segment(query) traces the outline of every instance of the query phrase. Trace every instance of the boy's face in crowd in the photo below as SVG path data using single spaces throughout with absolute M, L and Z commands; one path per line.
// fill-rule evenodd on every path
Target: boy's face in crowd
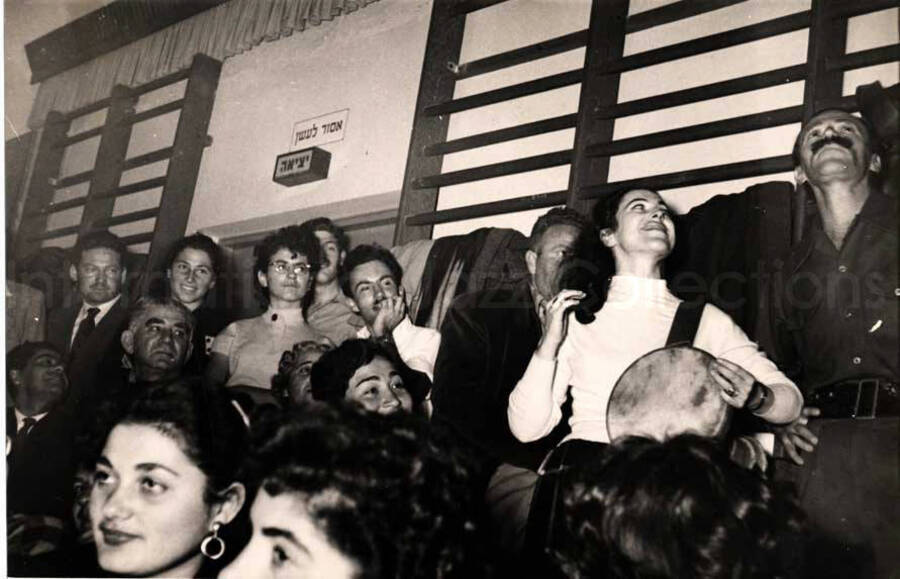
M 331 232 L 323 230 L 318 230 L 313 233 L 318 240 L 321 248 L 323 261 L 316 277 L 316 284 L 321 285 L 326 285 L 331 283 L 338 277 L 338 270 L 346 255 L 346 251 L 341 251 L 337 239 Z
M 370 327 L 374 323 L 375 319 L 386 300 L 399 296 L 399 286 L 393 274 L 386 264 L 380 261 L 371 261 L 356 266 L 349 274 L 351 297 L 354 304 L 354 309 Z
M 211 258 L 205 251 L 188 247 L 183 250 L 175 257 L 168 272 L 169 284 L 171 293 L 178 301 L 187 306 L 198 304 L 203 300 L 208 292 L 215 286 L 216 280 Z

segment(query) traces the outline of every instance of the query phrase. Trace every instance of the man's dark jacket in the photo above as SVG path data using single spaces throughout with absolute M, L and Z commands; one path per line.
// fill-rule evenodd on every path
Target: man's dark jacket
M 91 408 L 98 402 L 97 397 L 101 387 L 100 382 L 110 377 L 117 377 L 120 372 L 124 350 L 120 341 L 121 332 L 127 327 L 128 309 L 128 297 L 123 295 L 100 321 L 86 342 L 73 357 L 69 357 L 71 339 L 75 330 L 74 323 L 81 308 L 81 303 L 55 311 L 48 318 L 47 334 L 48 340 L 64 353 L 67 360 L 66 370 L 70 383 L 70 388 L 66 403 L 70 410 L 80 413 L 83 409 Z
M 510 431 L 507 418 L 508 397 L 525 370 L 541 336 L 541 324 L 534 310 L 533 300 L 526 281 L 511 289 L 486 290 L 462 295 L 455 299 L 444 320 L 441 329 L 442 341 L 435 365 L 432 398 L 434 409 L 433 420 L 449 428 L 479 450 L 485 463 L 496 465 L 503 462 L 536 470 L 545 456 L 562 438 L 568 430 L 567 421 L 563 419 L 552 433 L 538 441 L 526 444 L 518 441 Z
M 32 427 L 31 431 L 18 443 L 13 445 L 7 458 L 7 514 L 36 514 L 54 516 L 66 521 L 71 518 L 74 471 L 73 451 L 74 423 L 62 405 L 58 405 Z M 7 408 L 7 436 L 11 442 L 16 438 L 17 423 L 13 408 Z

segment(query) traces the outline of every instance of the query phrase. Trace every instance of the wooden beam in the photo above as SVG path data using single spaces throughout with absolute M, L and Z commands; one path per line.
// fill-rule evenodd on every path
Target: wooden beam
M 207 132 L 213 108 L 221 67 L 221 62 L 198 53 L 194 58 L 184 95 L 184 105 L 180 114 L 173 144 L 173 153 L 169 161 L 167 173 L 148 257 L 146 273 L 162 270 L 170 245 L 185 234 L 203 152 L 208 142 Z M 151 275 L 144 275 L 141 288 L 148 291 Z
M 133 96 L 129 88 L 121 85 L 113 88 L 110 104 L 98 147 L 93 173 L 87 195 L 87 199 L 82 216 L 79 237 L 97 228 L 97 223 L 111 216 L 114 208 L 115 200 L 110 198 L 98 197 L 99 193 L 118 187 L 122 172 L 122 166 L 131 136 L 132 125 L 123 121 L 134 113 L 134 107 L 138 98 Z
M 433 230 L 431 225 L 409 226 L 404 219 L 408 215 L 434 211 L 437 205 L 438 187 L 434 186 L 423 189 L 416 188 L 414 184 L 420 177 L 441 173 L 443 156 L 428 156 L 423 153 L 428 145 L 446 141 L 449 119 L 449 115 L 426 116 L 425 111 L 429 108 L 452 99 L 455 85 L 455 77 L 448 66 L 458 64 L 465 23 L 465 14 L 454 16 L 454 11 L 460 4 L 447 0 L 435 0 L 433 4 L 417 100 L 414 115 L 413 127 L 402 188 L 396 229 L 394 235 L 394 244 L 399 245 L 413 240 L 430 238 Z
M 50 111 L 47 116 L 45 124 L 40 134 L 35 164 L 25 197 L 22 222 L 18 228 L 15 249 L 16 256 L 25 256 L 40 248 L 41 244 L 38 240 L 29 239 L 30 233 L 36 231 L 43 231 L 46 227 L 48 217 L 39 212 L 52 201 L 55 189 L 52 183 L 59 175 L 64 149 L 57 146 L 59 142 L 65 138 L 70 126 L 70 120 L 56 111 Z
M 604 183 L 608 180 L 609 166 L 609 157 L 591 158 L 588 154 L 588 147 L 592 144 L 613 142 L 614 119 L 599 118 L 594 111 L 617 104 L 620 74 L 604 74 L 600 72 L 612 62 L 619 62 L 623 57 L 629 0 L 593 0 L 585 62 L 585 71 L 581 89 L 568 188 L 569 194 L 566 205 L 588 215 L 596 202 L 580 196 L 580 189 L 589 184 Z

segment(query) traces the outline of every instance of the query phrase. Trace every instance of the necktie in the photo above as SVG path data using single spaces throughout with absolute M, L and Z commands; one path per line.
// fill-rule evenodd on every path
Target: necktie
M 24 417 L 22 426 L 17 432 L 11 445 L 11 453 L 16 451 L 21 448 L 22 445 L 30 432 L 38 421 L 32 417 Z
M 69 359 L 73 359 L 78 351 L 87 341 L 95 328 L 95 318 L 99 312 L 99 308 L 93 307 L 87 309 L 87 314 L 84 319 L 80 322 L 71 346 L 69 355 Z

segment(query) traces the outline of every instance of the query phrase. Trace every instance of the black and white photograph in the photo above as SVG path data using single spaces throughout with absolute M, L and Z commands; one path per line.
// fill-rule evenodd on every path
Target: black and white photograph
M 896 0 L 3 0 L 6 468 L 1 478 L 6 521 L 0 577 L 325 578 L 329 579 L 900 579 L 900 8 Z

